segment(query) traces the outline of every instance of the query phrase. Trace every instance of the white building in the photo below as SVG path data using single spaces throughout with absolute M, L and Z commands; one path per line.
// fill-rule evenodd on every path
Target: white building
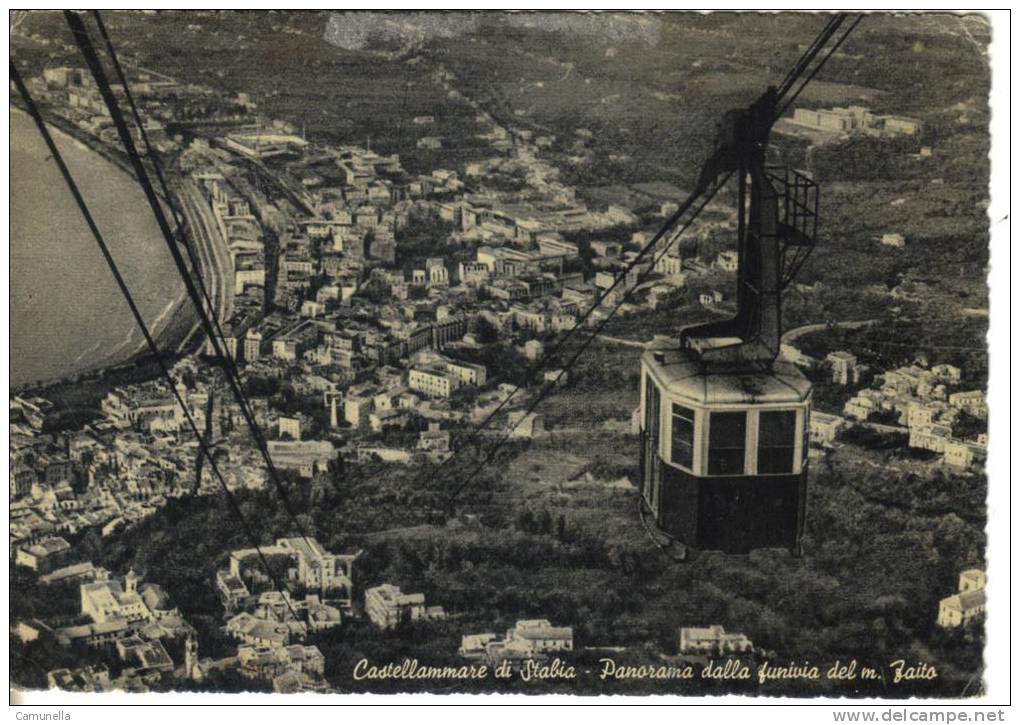
M 445 360 L 445 368 L 447 372 L 459 379 L 462 384 L 482 387 L 485 385 L 487 372 L 485 366 L 459 361 L 449 360 Z
M 352 586 L 353 564 L 358 554 L 333 554 L 324 549 L 315 538 L 292 537 L 278 539 L 274 545 L 261 547 L 262 554 L 266 556 L 286 556 L 291 558 L 296 566 L 291 569 L 288 576 L 307 590 L 316 592 L 322 596 L 349 602 Z M 230 557 L 230 574 L 242 581 L 242 565 L 244 561 L 257 557 L 259 552 L 252 548 L 232 551 Z
M 985 611 L 986 601 L 985 589 L 987 578 L 983 570 L 971 569 L 961 573 L 957 593 L 941 600 L 937 620 L 938 625 L 945 628 L 951 628 L 965 625 Z
M 907 410 L 907 424 L 908 428 L 912 428 L 922 426 L 930 426 L 934 424 L 940 412 L 939 408 L 935 406 L 926 404 L 919 401 L 915 401 L 910 403 Z
M 307 630 L 304 623 L 294 621 L 286 622 L 272 621 L 258 618 L 246 612 L 242 612 L 230 618 L 225 626 L 226 632 L 236 640 L 253 646 L 271 648 L 283 647 L 290 642 L 292 637 L 296 638 L 303 637 Z
M 542 342 L 538 340 L 529 340 L 523 344 L 523 353 L 526 358 L 531 361 L 536 361 L 541 358 L 544 352 L 544 346 Z
M 507 640 L 512 641 L 516 640 L 526 642 L 530 650 L 535 654 L 545 654 L 557 652 L 573 651 L 573 632 L 571 627 L 555 627 L 547 620 L 541 619 L 539 620 L 519 620 L 514 628 L 507 631 Z
M 82 614 L 90 617 L 94 623 L 100 624 L 119 620 L 129 623 L 144 621 L 154 621 L 175 612 L 161 588 L 151 584 L 141 584 L 139 579 L 132 569 L 125 577 L 123 585 L 117 580 L 91 582 L 82 584 L 80 590 Z
M 843 410 L 845 415 L 850 418 L 860 421 L 866 421 L 871 414 L 877 411 L 877 404 L 870 398 L 859 396 L 854 396 L 845 403 Z
M 717 655 L 746 653 L 753 651 L 753 643 L 742 633 L 727 633 L 721 625 L 713 625 L 708 627 L 688 627 L 680 629 L 679 650 L 682 654 L 702 654 Z
M 461 379 L 454 375 L 441 369 L 430 367 L 416 367 L 409 370 L 408 385 L 413 390 L 434 398 L 449 398 L 451 394 L 461 386 Z
M 832 444 L 840 431 L 845 425 L 846 421 L 842 417 L 831 415 L 818 411 L 812 411 L 809 420 L 810 443 L 819 446 L 827 446 Z
M 461 655 L 470 659 L 477 659 L 481 657 L 480 649 L 484 647 L 484 658 L 493 666 L 508 660 L 517 666 L 528 660 L 542 660 L 553 654 L 573 651 L 574 645 L 572 627 L 555 627 L 546 619 L 537 620 L 519 620 L 514 628 L 507 630 L 505 638 L 500 640 L 490 633 L 466 636 L 462 638 L 462 645 L 459 651 Z
M 659 257 L 655 263 L 655 271 L 660 274 L 667 277 L 676 278 L 679 284 L 683 285 L 683 272 L 682 259 L 680 255 L 674 252 L 670 252 Z
M 459 278 L 461 283 L 466 284 L 478 284 L 487 280 L 489 276 L 490 271 L 488 266 L 481 262 L 472 262 L 468 261 L 459 263 Z
M 272 354 L 274 358 L 287 361 L 293 361 L 297 359 L 297 344 L 295 340 L 287 338 L 278 338 L 273 340 L 272 347 Z
M 851 353 L 844 351 L 836 351 L 827 355 L 826 362 L 830 365 L 832 372 L 832 382 L 844 386 L 858 383 L 860 378 L 860 369 L 858 365 L 856 356 Z
M 97 665 L 89 665 L 73 670 L 65 668 L 47 672 L 47 684 L 50 689 L 57 689 L 65 691 L 88 692 L 103 692 L 111 690 L 113 686 L 110 677 L 109 670 L 105 667 Z
M 716 260 L 716 265 L 722 270 L 728 272 L 736 272 L 739 265 L 739 254 L 734 250 L 726 250 L 719 253 Z
M 931 451 L 937 453 L 945 453 L 946 447 L 951 441 L 951 429 L 947 426 L 935 424 L 919 425 L 909 428 L 908 447 Z
M 986 418 L 988 414 L 988 410 L 984 393 L 979 390 L 961 392 L 953 393 L 948 396 L 948 401 L 950 406 L 957 409 L 979 418 Z
M 495 633 L 481 633 L 462 636 L 462 642 L 461 646 L 458 650 L 458 655 L 467 659 L 476 660 L 485 660 L 487 652 L 487 647 L 490 643 L 498 640 L 498 635 Z
M 450 444 L 450 432 L 442 430 L 438 422 L 430 422 L 427 430 L 420 433 L 417 445 L 417 450 L 424 451 L 430 454 L 441 456 L 449 452 Z
M 344 405 L 343 410 L 344 420 L 354 427 L 361 427 L 368 419 L 370 414 L 374 409 L 374 400 L 373 396 L 366 394 L 356 394 L 352 391 L 350 391 L 344 401 Z
M 704 306 L 710 306 L 718 304 L 722 302 L 725 296 L 719 290 L 712 290 L 708 292 L 699 293 L 699 303 Z
M 261 334 L 253 328 L 247 331 L 244 341 L 244 345 L 243 352 L 245 361 L 252 362 L 256 361 L 260 358 L 261 352 L 261 346 L 263 338 Z
M 302 420 L 298 417 L 281 416 L 278 421 L 278 434 L 281 439 L 287 436 L 294 440 L 300 440 L 302 433 Z
M 426 607 L 424 593 L 404 594 L 399 587 L 391 584 L 383 584 L 365 591 L 365 613 L 373 624 L 381 629 L 393 629 L 402 623 L 445 618 L 445 613 L 441 606 Z
M 971 467 L 980 453 L 982 457 L 985 455 L 984 446 L 971 442 L 955 440 L 951 440 L 946 442 L 943 454 L 943 462 L 948 465 L 962 469 L 967 469 Z
M 449 284 L 449 273 L 442 258 L 430 258 L 426 260 L 426 273 L 429 286 L 444 286 Z
M 327 471 L 330 463 L 336 459 L 336 451 L 332 443 L 327 440 L 269 440 L 267 446 L 273 463 L 279 469 L 295 471 L 304 478 L 310 478 L 317 472 Z

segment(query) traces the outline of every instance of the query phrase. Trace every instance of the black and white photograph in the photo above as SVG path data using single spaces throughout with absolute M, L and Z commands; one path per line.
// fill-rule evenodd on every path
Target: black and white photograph
M 342 704 L 349 698 L 404 702 L 825 704 L 846 715 L 865 703 L 949 704 L 975 721 L 1003 722 L 1009 695 L 1009 68 L 991 60 L 1009 52 L 1008 11 L 322 10 L 9 10 L 9 691 L 20 718 L 46 704 Z

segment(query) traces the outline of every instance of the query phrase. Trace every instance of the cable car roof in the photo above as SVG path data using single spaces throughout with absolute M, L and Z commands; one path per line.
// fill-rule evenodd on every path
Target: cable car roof
M 672 397 L 681 398 L 697 406 L 802 403 L 810 397 L 812 385 L 793 363 L 781 360 L 774 361 L 771 369 L 752 373 L 745 369 L 716 366 L 708 368 L 688 352 L 679 350 L 645 352 L 641 361 L 660 387 Z

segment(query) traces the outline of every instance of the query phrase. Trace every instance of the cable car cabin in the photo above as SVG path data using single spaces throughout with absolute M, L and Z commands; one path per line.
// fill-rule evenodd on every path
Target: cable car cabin
M 791 364 L 777 360 L 767 371 L 709 369 L 687 350 L 645 351 L 641 362 L 642 378 L 640 408 L 641 472 L 642 495 L 660 529 L 689 548 L 739 553 L 766 547 L 785 547 L 798 552 L 804 524 L 808 443 L 807 438 L 811 383 Z
M 817 227 L 817 184 L 796 170 L 766 167 L 765 157 L 771 125 L 776 117 L 776 90 L 770 87 L 752 106 L 726 114 L 714 153 L 702 169 L 697 188 L 706 190 L 724 173 L 737 176 L 737 308 L 734 317 L 682 327 L 677 349 L 648 351 L 643 355 L 640 417 L 642 494 L 660 530 L 686 548 L 741 553 L 764 547 L 785 547 L 799 553 L 805 517 L 808 420 L 812 386 L 791 363 L 778 360 L 781 337 L 781 296 L 814 244 Z
M 771 128 L 778 116 L 782 92 L 771 86 L 751 106 L 726 113 L 712 154 L 701 170 L 694 195 L 707 194 L 703 207 L 732 175 L 736 182 L 736 310 L 734 316 L 682 327 L 676 349 L 645 351 L 641 361 L 640 462 L 642 495 L 660 530 L 682 547 L 742 554 L 757 548 L 785 547 L 799 554 L 804 527 L 811 383 L 790 363 L 780 360 L 782 294 L 816 243 L 819 187 L 808 176 L 790 168 L 765 166 Z

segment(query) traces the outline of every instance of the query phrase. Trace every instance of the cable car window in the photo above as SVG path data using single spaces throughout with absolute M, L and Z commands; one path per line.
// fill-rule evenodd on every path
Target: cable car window
M 671 461 L 688 469 L 693 467 L 694 425 L 694 410 L 678 405 L 672 404 L 672 413 Z
M 768 474 L 793 473 L 794 457 L 796 435 L 796 411 L 762 411 L 759 418 L 758 455 L 758 473 Z
M 744 463 L 746 442 L 746 412 L 720 412 L 710 414 L 708 475 L 739 475 L 744 473 Z

